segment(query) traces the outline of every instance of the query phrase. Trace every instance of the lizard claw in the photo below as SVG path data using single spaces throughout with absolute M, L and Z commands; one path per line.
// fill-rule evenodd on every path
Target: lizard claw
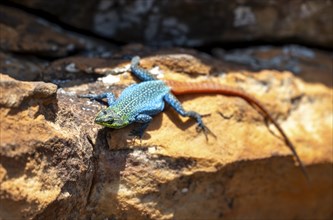
M 207 142 L 208 140 L 208 134 L 212 135 L 214 138 L 218 138 L 217 137 L 208 127 L 203 124 L 198 124 L 198 126 L 196 128 L 197 132 L 203 132 L 205 136 L 206 140 Z

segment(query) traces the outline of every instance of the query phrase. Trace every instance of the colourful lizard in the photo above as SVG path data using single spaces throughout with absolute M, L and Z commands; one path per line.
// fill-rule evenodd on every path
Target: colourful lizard
M 107 99 L 108 107 L 100 111 L 95 118 L 95 123 L 108 127 L 118 129 L 126 126 L 134 122 L 142 124 L 142 125 L 130 133 L 141 138 L 152 119 L 153 116 L 164 110 L 165 102 L 169 104 L 172 108 L 182 116 L 193 118 L 197 123 L 199 131 L 203 131 L 207 139 L 207 133 L 213 134 L 204 124 L 201 115 L 194 111 L 185 111 L 181 104 L 171 91 L 175 94 L 204 93 L 213 93 L 240 97 L 260 109 L 270 122 L 274 124 L 283 137 L 287 146 L 289 147 L 301 168 L 303 173 L 307 178 L 307 173 L 302 162 L 299 157 L 292 143 L 278 123 L 273 118 L 262 104 L 258 100 L 242 91 L 222 85 L 218 83 L 211 82 L 201 83 L 191 83 L 171 81 L 164 82 L 160 80 L 155 79 L 153 75 L 139 66 L 140 58 L 137 56 L 132 59 L 130 69 L 133 74 L 143 82 L 131 85 L 123 91 L 117 100 L 112 93 L 104 93 L 97 95 L 90 94 L 84 95 L 80 95 L 81 98 L 89 98 L 95 100 Z

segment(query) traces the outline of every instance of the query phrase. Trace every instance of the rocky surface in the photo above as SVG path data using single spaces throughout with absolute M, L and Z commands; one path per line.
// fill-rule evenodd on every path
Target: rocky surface
M 68 201 L 57 203 L 57 209 L 65 216 L 78 216 L 79 212 L 85 205 L 85 200 L 79 198 L 87 195 L 91 182 L 92 165 L 92 148 L 88 141 L 78 131 L 66 129 L 66 126 L 56 123 L 62 117 L 56 96 L 57 86 L 53 84 L 40 82 L 24 82 L 16 81 L 5 75 L 1 75 L 0 87 L 1 91 L 0 109 L 1 119 L 1 166 L 0 170 L 1 186 L 1 202 L 0 211 L 2 219 L 32 219 L 41 213 L 45 214 L 55 201 Z M 74 203 L 78 211 L 72 211 Z
M 180 48 L 151 48 L 138 44 L 116 47 L 104 41 L 70 32 L 30 14 L 17 9 L 1 6 L 0 21 L 1 38 L 0 51 L 0 124 L 0 219 L 218 219 L 331 219 L 333 215 L 333 158 L 332 53 L 293 45 L 278 47 L 266 46 L 235 50 L 214 49 L 211 55 L 195 50 Z M 198 81 L 213 80 L 234 87 L 241 88 L 259 99 L 284 129 L 294 144 L 310 175 L 310 182 L 306 181 L 292 157 L 290 152 L 274 127 L 266 123 L 263 116 L 242 99 L 220 95 L 185 95 L 179 97 L 185 108 L 205 115 L 204 121 L 217 137 L 210 136 L 207 142 L 203 134 L 197 133 L 194 121 L 179 116 L 169 107 L 155 117 L 141 141 L 128 135 L 135 125 L 118 130 L 107 129 L 93 123 L 96 112 L 105 107 L 97 102 L 77 98 L 77 94 L 113 91 L 117 96 L 125 87 L 137 81 L 127 72 L 117 76 L 107 75 L 112 72 L 122 72 L 128 70 L 128 55 L 134 54 L 142 56 L 141 65 L 163 80 Z M 53 6 L 53 14 L 68 13 L 65 9 L 61 10 L 51 2 L 21 1 L 33 8 L 44 9 Z M 83 0 L 80 8 L 74 9 L 69 1 L 66 5 L 73 16 L 77 11 L 77 18 L 92 15 L 83 13 L 92 4 Z M 317 4 L 303 1 L 307 6 Z
M 213 1 L 209 2 L 193 0 L 181 1 L 130 0 L 116 1 L 110 0 L 88 1 L 90 0 L 70 1 L 61 0 L 52 2 L 46 2 L 42 0 L 7 0 L 30 8 L 41 10 L 66 23 L 81 29 L 85 29 L 121 42 L 140 42 L 153 45 L 168 46 L 172 45 L 193 46 L 203 46 L 208 44 L 217 43 L 236 42 L 234 43 L 247 42 L 255 40 L 259 41 L 269 39 L 270 42 L 285 42 L 290 41 L 333 48 L 332 18 L 333 4 L 332 0 L 315 1 L 311 0 L 296 0 L 292 1 L 284 0 L 259 1 L 255 0 L 229 1 Z
M 17 54 L 0 52 L 0 70 L 2 73 L 6 73 L 15 79 L 28 81 L 39 80 L 41 77 L 42 72 L 44 67 L 48 66 L 48 61 L 43 60 L 38 58 L 31 55 L 21 55 Z
M 0 46 L 2 50 L 12 52 L 29 53 L 33 53 L 40 56 L 57 57 L 65 56 L 76 50 L 82 49 L 83 47 L 81 43 L 75 39 L 67 35 L 55 26 L 51 27 L 53 25 L 45 21 L 34 16 L 12 8 L 10 7 L 0 6 L 1 14 L 0 21 L 1 37 Z
M 83 54 L 87 57 L 101 56 L 102 57 L 108 57 L 112 54 L 116 47 L 113 45 L 102 40 L 68 31 L 61 28 L 57 25 L 18 9 L 11 7 L 0 5 L 0 10 L 1 14 L 0 19 L 0 72 L 5 73 L 16 79 L 23 80 L 36 80 L 53 81 L 49 78 L 43 78 L 44 74 L 44 70 L 52 61 L 75 54 Z M 61 76 L 53 77 L 54 80 L 61 80 Z M 68 72 L 74 69 L 70 68 Z
M 332 68 L 333 52 L 323 51 L 295 45 L 287 45 L 283 47 L 261 46 L 242 49 L 231 50 L 227 51 L 219 48 L 214 48 L 213 53 L 216 57 L 220 58 L 229 63 L 234 63 L 232 70 L 241 70 L 242 68 L 248 70 L 256 71 L 268 69 L 273 69 L 281 71 L 289 71 L 306 81 L 314 83 L 315 82 L 321 83 L 331 87 L 333 82 L 332 77 Z
M 88 83 L 69 85 L 56 91 L 56 85 L 40 82 L 20 82 L 1 75 L 1 189 L 2 217 L 6 219 L 15 218 L 96 218 L 177 219 L 241 219 L 245 216 L 253 218 L 272 219 L 278 216 L 282 218 L 327 219 L 332 215 L 332 104 L 332 90 L 322 85 L 308 84 L 286 72 L 262 71 L 257 73 L 243 72 L 230 72 L 226 75 L 212 74 L 211 69 L 220 69 L 213 60 L 209 67 L 207 58 L 202 60 L 199 55 L 174 54 L 148 57 L 140 62 L 148 69 L 159 64 L 158 76 L 164 79 L 171 79 L 202 81 L 209 77 L 231 86 L 241 87 L 261 100 L 290 136 L 307 168 L 311 179 L 309 184 L 293 161 L 288 149 L 272 127 L 266 125 L 263 117 L 243 100 L 219 95 L 189 95 L 180 97 L 185 107 L 209 115 L 203 119 L 218 138 L 209 137 L 208 143 L 203 134 L 197 133 L 193 121 L 180 117 L 170 108 L 155 117 L 142 141 L 135 140 L 128 135 L 133 126 L 118 130 L 107 129 L 93 124 L 94 116 L 102 107 L 99 103 L 77 98 L 76 94 L 92 92 L 98 93 L 112 88 L 117 95 L 126 86 L 135 81 L 128 73 L 112 77 L 99 75 L 99 80 Z M 93 71 L 99 74 L 109 68 L 97 62 Z M 111 71 L 123 68 L 129 63 L 113 64 Z M 198 73 L 190 69 L 188 63 L 196 63 Z M 174 69 L 170 68 L 174 62 L 180 63 Z M 260 212 L 252 210 L 260 206 Z

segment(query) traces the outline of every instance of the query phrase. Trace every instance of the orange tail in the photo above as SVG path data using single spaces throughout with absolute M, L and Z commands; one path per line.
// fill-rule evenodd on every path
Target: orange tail
M 166 84 L 171 87 L 172 92 L 177 95 L 186 94 L 202 93 L 207 94 L 221 94 L 229 96 L 234 96 L 239 97 L 247 101 L 250 105 L 254 105 L 261 110 L 261 111 L 268 120 L 275 125 L 275 126 L 283 137 L 287 146 L 289 147 L 301 168 L 303 173 L 307 179 L 309 179 L 308 175 L 303 164 L 298 155 L 292 143 L 287 136 L 281 127 L 271 115 L 265 107 L 254 97 L 240 90 L 217 83 L 212 81 L 204 82 L 184 82 L 168 80 Z

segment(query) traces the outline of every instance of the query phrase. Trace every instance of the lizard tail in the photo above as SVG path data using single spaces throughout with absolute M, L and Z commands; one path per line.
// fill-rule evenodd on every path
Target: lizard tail
M 304 165 L 298 155 L 294 146 L 282 128 L 271 115 L 265 107 L 261 103 L 261 102 L 254 97 L 248 94 L 243 91 L 214 82 L 210 81 L 206 82 L 198 82 L 200 83 L 192 82 L 184 82 L 168 80 L 166 84 L 171 87 L 172 92 L 177 95 L 186 94 L 200 93 L 209 94 L 223 94 L 223 95 L 239 97 L 245 100 L 251 105 L 253 105 L 260 109 L 261 111 L 271 123 L 273 123 L 284 139 L 286 144 L 290 149 L 292 153 L 300 167 L 305 177 L 309 180 L 309 177 Z

